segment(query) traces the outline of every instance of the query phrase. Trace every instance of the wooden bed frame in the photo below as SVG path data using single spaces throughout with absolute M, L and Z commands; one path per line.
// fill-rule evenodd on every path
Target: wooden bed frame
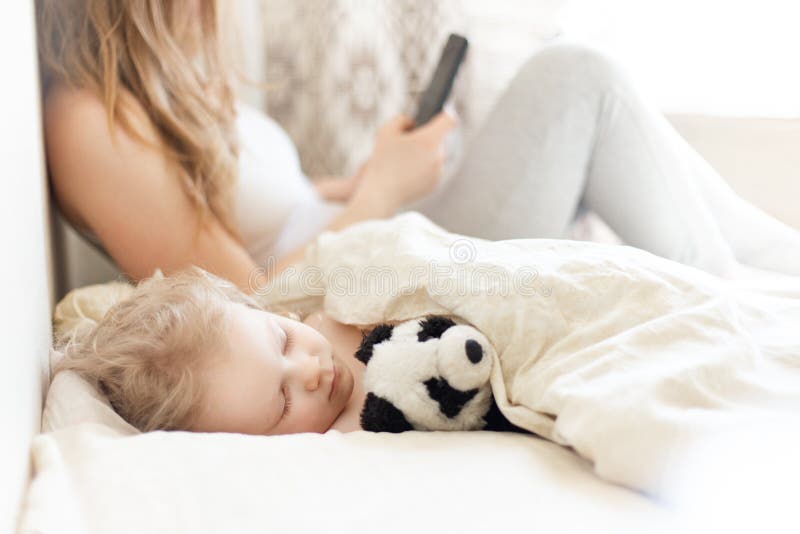
M 4 72 L 1 92 L 0 107 L 0 151 L 2 164 L 3 206 L 0 210 L 0 242 L 2 258 L 0 262 L 0 281 L 2 300 L 0 316 L 0 337 L 2 341 L 3 368 L 0 374 L 0 423 L 3 437 L 0 455 L 0 532 L 15 532 L 30 474 L 29 449 L 32 437 L 39 432 L 43 399 L 49 380 L 49 348 L 51 344 L 51 312 L 56 292 L 54 277 L 54 256 L 51 237 L 51 219 L 42 145 L 40 93 L 37 69 L 33 1 L 6 2 L 0 22 L 0 59 Z

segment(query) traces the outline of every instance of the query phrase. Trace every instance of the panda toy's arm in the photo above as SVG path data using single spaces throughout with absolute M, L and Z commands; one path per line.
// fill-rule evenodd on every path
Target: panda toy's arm
M 513 432 L 529 434 L 530 432 L 513 424 L 503 415 L 494 399 L 492 399 L 490 408 L 484 418 L 486 425 L 482 430 L 504 432 Z
M 361 414 L 361 425 L 364 430 L 375 432 L 388 432 L 397 433 L 414 430 L 401 411 L 397 409 L 394 405 L 370 392 L 367 396 Z

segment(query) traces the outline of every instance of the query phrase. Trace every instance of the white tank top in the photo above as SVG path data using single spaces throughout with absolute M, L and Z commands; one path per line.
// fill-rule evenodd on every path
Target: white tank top
M 240 102 L 237 106 L 237 119 L 236 124 L 240 142 L 239 175 L 234 194 L 235 220 L 248 253 L 261 266 L 271 255 L 277 260 L 314 238 L 345 207 L 344 203 L 327 201 L 320 197 L 310 181 L 302 172 L 296 147 L 287 134 L 270 116 Z
M 310 181 L 302 172 L 296 148 L 287 133 L 270 117 L 254 108 L 238 102 L 236 125 L 240 143 L 239 173 L 234 193 L 234 215 L 236 224 L 248 253 L 259 266 L 264 266 L 270 255 L 278 260 L 314 238 L 345 207 L 345 203 L 328 201 L 320 197 Z M 89 230 L 76 227 L 75 229 L 107 256 L 97 236 Z

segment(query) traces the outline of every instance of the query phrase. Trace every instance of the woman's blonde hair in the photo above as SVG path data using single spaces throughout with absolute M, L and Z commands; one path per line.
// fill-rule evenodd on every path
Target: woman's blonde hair
M 63 359 L 54 367 L 54 374 L 68 369 L 77 372 L 106 395 L 115 411 L 128 422 L 143 432 L 155 430 L 188 430 L 193 423 L 203 402 L 203 371 L 218 351 L 226 346 L 229 304 L 237 303 L 258 309 L 263 308 L 231 283 L 196 267 L 166 277 L 157 276 L 144 280 L 137 285 L 130 297 L 112 306 L 97 324 L 74 331 L 56 342 L 56 348 L 64 353 Z
M 221 30 L 220 2 L 216 0 L 37 0 L 38 47 L 44 88 L 56 79 L 73 87 L 92 90 L 104 101 L 110 132 L 118 121 L 124 130 L 144 144 L 164 149 L 168 158 L 175 163 L 184 189 L 196 206 L 202 221 L 211 211 L 232 235 L 238 237 L 232 214 L 232 187 L 237 177 L 238 144 L 235 133 L 235 100 L 233 87 L 234 49 Z M 144 134 L 136 130 L 131 97 L 138 102 L 158 132 L 159 140 L 148 140 Z

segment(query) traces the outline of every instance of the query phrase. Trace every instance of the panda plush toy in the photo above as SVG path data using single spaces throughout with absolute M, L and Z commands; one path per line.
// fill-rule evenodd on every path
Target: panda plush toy
M 364 430 L 378 432 L 400 432 L 412 430 L 492 430 L 526 432 L 508 421 L 499 410 L 494 400 L 489 380 L 496 350 L 484 335 L 473 327 L 453 318 L 436 315 L 406 321 L 396 325 L 382 324 L 365 333 L 355 356 L 366 365 L 364 381 L 366 398 L 361 414 L 361 426 Z

